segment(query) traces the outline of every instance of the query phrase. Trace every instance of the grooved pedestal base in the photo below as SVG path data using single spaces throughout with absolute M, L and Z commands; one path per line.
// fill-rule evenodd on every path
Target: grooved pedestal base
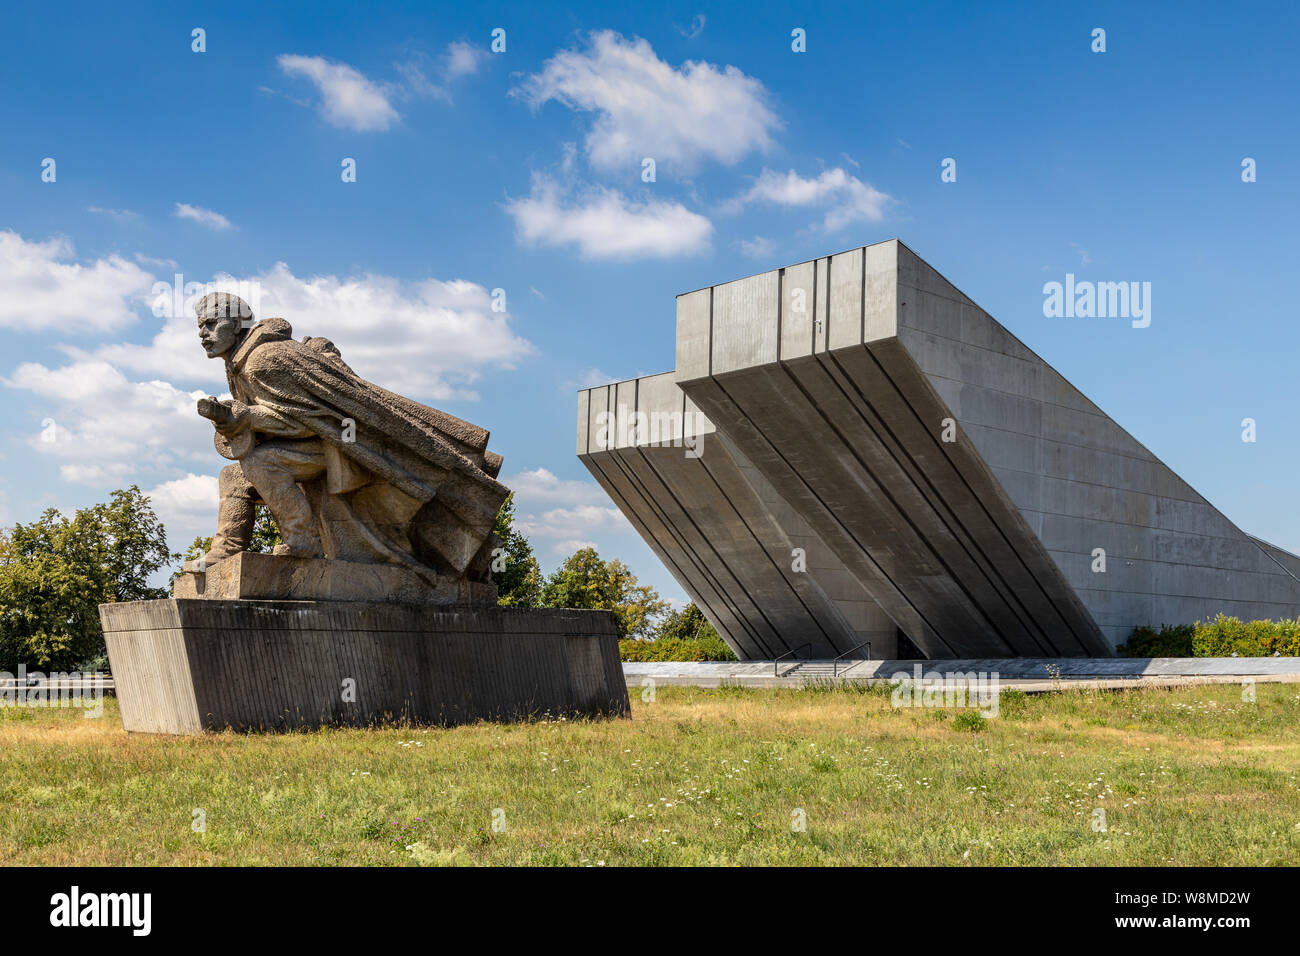
M 629 707 L 612 614 L 599 611 L 336 602 L 173 599 L 100 605 L 99 610 L 125 730 L 183 735 L 217 729 L 282 730 L 331 724 L 360 725 L 403 719 L 418 723 L 453 724 L 479 720 L 514 720 L 549 715 L 586 716 L 625 715 Z

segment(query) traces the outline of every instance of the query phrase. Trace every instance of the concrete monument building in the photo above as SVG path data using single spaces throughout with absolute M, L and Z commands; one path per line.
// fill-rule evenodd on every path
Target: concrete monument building
M 1249 619 L 1300 615 L 1300 558 L 1243 532 L 1063 377 L 902 243 L 891 240 L 677 296 L 675 371 L 584 390 L 578 394 L 577 455 L 741 659 L 855 656 L 868 640 L 874 657 L 980 658 L 1110 656 L 1136 626 L 1186 623 L 1223 613 Z

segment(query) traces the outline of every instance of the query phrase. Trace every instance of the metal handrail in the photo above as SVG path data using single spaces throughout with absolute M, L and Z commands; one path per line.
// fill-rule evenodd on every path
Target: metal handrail
M 868 653 L 866 658 L 859 659 L 853 664 L 846 668 L 846 672 L 866 660 L 870 660 L 870 651 L 871 641 L 864 641 L 835 658 L 833 666 L 833 676 L 838 676 L 838 663 L 845 657 L 864 646 L 868 648 Z
M 774 671 L 774 677 L 782 676 L 778 672 L 779 662 L 783 659 L 797 653 L 805 648 L 811 650 L 812 646 L 812 642 L 806 642 L 793 649 L 782 654 L 773 659 Z

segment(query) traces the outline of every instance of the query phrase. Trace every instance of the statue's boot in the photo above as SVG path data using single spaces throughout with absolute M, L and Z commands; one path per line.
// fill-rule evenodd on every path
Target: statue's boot
M 256 508 L 253 489 L 236 463 L 223 469 L 219 477 L 220 502 L 217 528 L 208 551 L 198 559 L 186 563 L 184 570 L 200 573 L 221 561 L 248 549 L 255 526 Z

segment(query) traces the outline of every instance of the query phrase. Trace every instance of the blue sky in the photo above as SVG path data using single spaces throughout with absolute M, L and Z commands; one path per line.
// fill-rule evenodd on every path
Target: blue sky
M 49 505 L 71 510 L 133 482 L 152 493 L 176 549 L 213 526 L 218 459 L 191 393 L 223 390 L 218 363 L 205 363 L 189 319 L 154 315 L 151 290 L 157 281 L 207 282 L 220 275 L 261 283 L 264 314 L 289 317 L 297 334 L 329 334 L 362 375 L 489 428 L 544 568 L 589 541 L 674 599 L 684 595 L 573 456 L 576 388 L 672 368 L 674 294 L 896 235 L 1008 327 L 1243 528 L 1287 548 L 1300 549 L 1293 476 L 1300 470 L 1295 366 L 1300 143 L 1295 115 L 1298 9 L 1293 4 L 909 4 L 654 4 L 626 10 L 587 5 L 330 4 L 230 7 L 7 6 L 0 23 L 0 347 L 0 523 L 29 520 Z M 1043 285 L 1070 272 L 1082 280 L 1151 282 L 1152 323 L 1043 317 Z M 941 161 L 956 159 L 957 182 L 940 182 Z M 1257 420 L 1257 442 L 1240 441 L 1244 417 Z M 656 158 L 656 182 L 642 182 L 642 158 Z M 356 160 L 356 183 L 340 181 L 343 159 Z M 1245 157 L 1257 161 L 1257 182 L 1241 181 Z M 806 30 L 806 52 L 791 51 L 792 29 Z M 493 29 L 505 29 L 506 51 L 490 52 Z M 192 29 L 205 30 L 206 52 L 192 52 Z M 1106 52 L 1091 51 L 1096 27 L 1106 29 Z M 495 288 L 506 290 L 506 312 L 490 309 Z M 44 159 L 55 160 L 55 181 L 41 181 Z

